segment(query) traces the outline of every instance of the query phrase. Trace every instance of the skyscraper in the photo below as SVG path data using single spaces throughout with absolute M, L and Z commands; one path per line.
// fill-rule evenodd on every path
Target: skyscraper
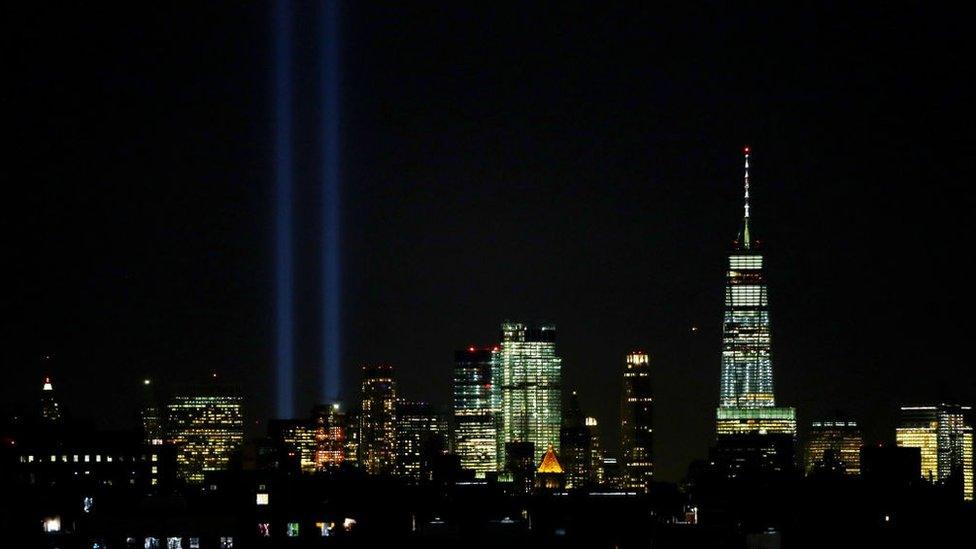
M 502 428 L 499 445 L 512 441 L 533 443 L 535 451 L 540 453 L 538 457 L 551 445 L 559 452 L 559 432 L 561 425 L 561 360 L 555 353 L 555 326 L 534 326 L 513 322 L 505 322 L 502 326 L 500 357 Z
M 361 390 L 361 400 L 359 454 L 362 465 L 370 474 L 392 473 L 395 464 L 396 436 L 395 430 L 396 398 L 396 386 L 392 365 L 368 365 L 363 367 L 363 374 Z
M 629 488 L 646 490 L 653 477 L 653 426 L 652 422 L 653 404 L 653 387 L 648 354 L 637 351 L 626 355 L 623 377 L 623 393 L 621 401 L 621 452 L 625 481 Z
M 436 455 L 446 452 L 446 441 L 447 433 L 446 422 L 434 410 L 428 402 L 399 400 L 396 405 L 396 445 L 395 474 L 416 481 L 422 480 L 422 472 L 430 468 L 425 466 Z
M 242 397 L 228 394 L 209 394 L 205 395 L 176 395 L 167 406 L 167 424 L 170 431 L 169 439 L 176 447 L 177 475 L 190 483 L 202 483 L 205 473 L 226 469 L 231 454 L 242 444 L 243 431 Z
M 752 239 L 750 219 L 749 147 L 744 150 L 744 206 L 743 229 L 729 257 L 725 291 L 720 399 L 716 420 L 719 453 L 724 453 L 739 466 L 781 469 L 787 468 L 792 461 L 793 444 L 796 432 L 795 408 L 776 407 L 773 386 L 771 351 L 771 329 L 767 291 L 763 267 L 763 258 Z M 746 463 L 759 457 L 758 463 Z
M 316 460 L 316 452 L 318 448 L 316 437 L 317 426 L 314 419 L 274 419 L 269 422 L 269 435 L 278 449 L 284 450 L 288 458 L 288 462 L 297 464 L 303 473 L 312 473 L 317 469 Z
M 316 470 L 322 470 L 340 465 L 345 461 L 346 429 L 346 416 L 341 412 L 339 403 L 326 406 L 316 406 L 313 410 L 312 417 L 315 428 L 315 452 L 314 461 Z
M 41 393 L 41 419 L 47 423 L 59 423 L 62 418 L 61 410 L 55 396 L 55 392 L 50 377 L 45 377 Z
M 919 448 L 921 455 L 921 476 L 929 481 L 943 483 L 953 480 L 960 484 L 964 499 L 972 500 L 974 495 L 973 472 L 973 429 L 965 417 L 971 413 L 971 407 L 945 404 L 934 406 L 909 406 L 901 408 L 901 419 L 896 431 L 897 446 Z
M 590 480 L 593 485 L 602 485 L 604 482 L 604 453 L 600 443 L 600 434 L 598 420 L 594 417 L 587 416 L 584 421 L 585 425 L 590 437 L 590 448 L 591 464 L 590 469 L 591 475 Z
M 148 445 L 162 445 L 165 437 L 164 418 L 164 414 L 159 404 L 152 380 L 147 378 L 143 380 L 142 384 L 143 388 L 143 402 L 140 413 L 144 443 Z
M 569 489 L 586 487 L 592 483 L 592 458 L 591 451 L 592 437 L 579 404 L 577 392 L 573 391 L 570 396 L 569 405 L 564 416 L 560 435 L 562 452 L 561 457 L 562 467 L 565 473 L 565 487 Z
M 808 474 L 817 470 L 831 470 L 839 468 L 847 475 L 860 475 L 860 457 L 863 440 L 860 430 L 856 422 L 848 420 L 835 419 L 825 421 L 815 421 L 811 423 L 807 443 L 805 461 L 805 469 Z
M 497 450 L 497 431 L 495 413 L 492 403 L 493 384 L 492 375 L 498 353 L 498 348 L 484 349 L 470 347 L 465 350 L 455 352 L 454 381 L 453 390 L 454 452 L 458 455 L 462 468 L 474 470 L 477 477 L 484 477 L 487 472 L 497 470 L 498 463 Z

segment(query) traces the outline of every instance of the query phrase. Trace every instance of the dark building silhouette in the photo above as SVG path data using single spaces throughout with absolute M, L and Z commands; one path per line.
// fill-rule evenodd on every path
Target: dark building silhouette
M 570 396 L 567 409 L 563 417 L 563 426 L 560 431 L 561 447 L 561 464 L 565 474 L 565 487 L 569 489 L 578 489 L 591 485 L 593 476 L 592 465 L 592 436 L 585 422 L 585 418 L 580 408 L 577 392 L 573 391 Z
M 653 383 L 648 355 L 642 352 L 632 352 L 626 357 L 623 375 L 623 392 L 621 401 L 621 453 L 625 484 L 629 488 L 645 490 L 653 480 Z

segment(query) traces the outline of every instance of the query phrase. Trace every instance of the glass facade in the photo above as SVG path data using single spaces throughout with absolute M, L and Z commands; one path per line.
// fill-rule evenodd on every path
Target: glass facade
M 167 422 L 170 432 L 170 439 L 177 450 L 177 473 L 179 477 L 191 483 L 201 483 L 206 472 L 226 469 L 231 454 L 241 445 L 243 438 L 243 426 L 242 397 L 230 395 L 218 396 L 175 396 L 167 407 Z
M 492 381 L 493 372 L 496 368 L 499 348 L 481 349 L 472 347 L 465 350 L 455 352 L 455 362 L 453 384 L 454 453 L 458 455 L 462 467 L 475 471 L 476 477 L 481 478 L 488 472 L 497 470 L 498 461 L 497 448 L 497 430 L 495 409 L 492 398 L 495 393 Z
M 369 365 L 363 367 L 363 375 L 361 392 L 360 433 L 358 446 L 361 464 L 370 474 L 392 473 L 395 464 L 396 436 L 395 430 L 396 390 L 392 365 Z
M 960 482 L 964 499 L 973 500 L 973 429 L 967 419 L 972 407 L 942 404 L 936 406 L 913 406 L 901 408 L 901 419 L 896 431 L 896 438 L 898 446 L 919 448 L 921 455 L 921 476 L 931 482 L 946 482 L 954 478 Z
M 555 353 L 555 326 L 530 326 L 521 323 L 507 322 L 502 324 L 502 340 L 500 352 L 502 427 L 500 445 L 509 442 L 532 442 L 541 459 L 543 451 L 551 445 L 559 453 L 561 418 L 561 359 Z
M 832 470 L 839 467 L 846 475 L 859 475 L 861 470 L 860 463 L 860 454 L 863 443 L 861 432 L 856 422 L 844 420 L 834 420 L 830 421 L 816 421 L 811 423 L 807 441 L 804 467 L 808 474 L 818 470 Z
M 717 436 L 754 434 L 763 435 L 796 435 L 795 408 L 775 408 L 771 353 L 771 330 L 767 289 L 763 269 L 763 256 L 754 248 L 750 233 L 750 213 L 749 148 L 744 151 L 745 170 L 744 179 L 744 208 L 743 229 L 733 251 L 729 255 L 725 291 L 721 366 L 720 401 L 716 419 Z
M 621 449 L 624 481 L 628 488 L 645 490 L 653 479 L 653 429 L 652 418 L 654 398 L 649 356 L 641 351 L 626 355 L 623 377 L 623 390 L 621 412 Z

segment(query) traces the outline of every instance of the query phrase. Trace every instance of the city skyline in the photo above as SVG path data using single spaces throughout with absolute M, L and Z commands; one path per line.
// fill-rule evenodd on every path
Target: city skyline
M 341 13 L 343 234 L 343 400 L 356 393 L 361 364 L 391 363 L 402 393 L 444 407 L 450 404 L 454 350 L 493 342 L 504 318 L 557 325 L 564 391 L 577 389 L 585 414 L 598 418 L 605 445 L 617 447 L 621 356 L 638 347 L 650 353 L 660 380 L 655 411 L 677 420 L 655 428 L 659 479 L 678 480 L 689 460 L 706 454 L 719 389 L 723 259 L 741 219 L 740 146 L 753 145 L 755 226 L 765 246 L 775 329 L 776 398 L 797 409 L 800 428 L 838 408 L 857 421 L 867 442 L 886 438 L 897 423 L 896 406 L 940 402 L 971 403 L 976 381 L 967 361 L 972 268 L 961 260 L 973 233 L 962 188 L 970 150 L 959 121 L 972 113 L 951 58 L 961 25 L 917 7 L 854 8 L 839 17 L 831 8 L 714 8 L 714 16 L 702 19 L 678 9 L 483 9 L 453 5 L 431 15 L 411 8 L 347 4 Z M 15 51 L 12 128 L 21 142 L 8 167 L 14 186 L 4 237 L 12 275 L 2 359 L 11 371 L 2 402 L 20 405 L 48 370 L 64 409 L 118 427 L 129 423 L 139 407 L 141 379 L 203 381 L 214 371 L 248 395 L 246 418 L 272 418 L 274 366 L 270 29 L 268 9 L 254 4 L 233 17 L 212 6 L 190 18 L 171 6 L 144 7 L 145 12 L 93 14 L 77 8 L 20 14 L 14 41 L 36 46 Z M 296 205 L 296 413 L 303 415 L 321 399 L 321 222 L 318 96 L 320 60 L 314 29 L 295 25 Z

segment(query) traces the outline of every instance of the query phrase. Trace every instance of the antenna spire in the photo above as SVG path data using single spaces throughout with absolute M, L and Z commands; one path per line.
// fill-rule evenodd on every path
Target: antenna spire
M 744 224 L 742 240 L 744 249 L 750 249 L 751 243 L 749 224 L 750 215 L 749 174 L 749 162 L 750 148 L 746 145 L 743 150 L 744 156 Z

